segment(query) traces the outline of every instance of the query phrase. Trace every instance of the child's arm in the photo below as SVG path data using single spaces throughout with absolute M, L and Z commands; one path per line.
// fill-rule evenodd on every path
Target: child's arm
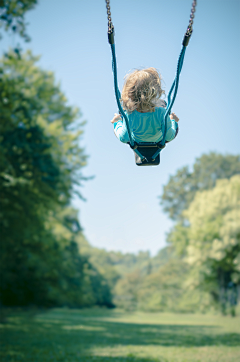
M 175 113 L 171 113 L 170 115 L 170 119 L 173 120 L 175 120 L 177 123 L 179 120 L 179 119 L 176 115 Z
M 121 142 L 125 143 L 129 142 L 129 138 L 126 126 L 125 127 L 125 122 L 122 121 L 122 119 L 121 115 L 115 113 L 114 117 L 113 118 L 110 122 L 114 125 L 114 132 L 116 136 Z
M 120 114 L 116 114 L 115 112 L 113 119 L 110 121 L 112 124 L 119 121 L 120 119 L 121 121 L 121 115 Z
M 170 142 L 171 141 L 177 136 L 178 132 L 178 125 L 179 119 L 176 115 L 175 113 L 171 113 L 171 114 L 167 119 L 167 127 L 166 138 L 166 142 Z

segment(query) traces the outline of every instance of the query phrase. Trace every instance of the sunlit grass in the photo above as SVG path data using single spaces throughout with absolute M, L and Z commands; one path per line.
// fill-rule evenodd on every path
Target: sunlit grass
M 162 313 L 128 313 L 117 310 L 96 309 L 81 310 L 56 309 L 42 312 L 11 311 L 0 326 L 1 340 L 1 353 L 0 358 L 1 362 L 13 362 L 17 361 L 32 362 L 47 362 L 51 361 L 74 362 L 106 362 L 185 362 L 223 362 L 240 361 L 240 324 L 239 317 L 235 318 L 207 315 L 194 315 Z

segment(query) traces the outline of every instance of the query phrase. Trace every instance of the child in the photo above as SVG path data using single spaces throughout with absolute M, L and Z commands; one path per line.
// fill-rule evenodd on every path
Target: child
M 161 100 L 160 98 L 164 92 L 161 87 L 161 77 L 155 68 L 148 68 L 141 70 L 136 70 L 125 77 L 125 81 L 122 92 L 121 99 L 122 105 L 128 118 L 130 128 L 132 137 L 135 142 L 157 142 L 162 141 L 164 129 L 164 116 L 166 104 L 165 101 Z M 121 142 L 128 143 L 129 139 L 126 126 L 120 115 L 115 114 L 113 119 L 111 121 L 114 125 L 114 132 Z M 167 117 L 167 123 L 166 142 L 172 141 L 176 136 L 178 132 L 178 124 L 179 118 L 173 113 Z

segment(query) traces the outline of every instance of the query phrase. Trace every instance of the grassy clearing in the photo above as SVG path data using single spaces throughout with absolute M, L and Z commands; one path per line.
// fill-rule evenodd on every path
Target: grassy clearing
M 34 313 L 19 311 L 11 311 L 4 323 L 0 324 L 1 338 L 1 350 L 0 358 L 1 362 L 53 362 L 57 361 L 68 362 L 164 362 L 240 362 L 240 318 L 235 318 L 216 316 L 157 313 L 128 313 L 117 310 L 94 309 L 88 310 L 78 310 L 56 309 L 51 311 Z

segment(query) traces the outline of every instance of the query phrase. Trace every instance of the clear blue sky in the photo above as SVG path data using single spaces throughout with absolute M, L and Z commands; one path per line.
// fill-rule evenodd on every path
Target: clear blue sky
M 74 200 L 74 205 L 80 210 L 79 215 L 86 237 L 92 245 L 110 250 L 117 250 L 135 252 L 139 250 L 149 250 L 154 254 L 165 245 L 165 235 L 172 225 L 161 209 L 158 198 L 170 175 L 175 173 L 180 167 L 193 164 L 195 159 L 203 154 L 212 151 L 234 154 L 240 153 L 239 87 L 240 81 L 239 61 L 240 57 L 240 0 L 199 0 L 198 2 L 193 34 L 187 50 L 177 99 L 173 110 L 180 118 L 180 131 L 178 137 L 161 153 L 161 165 L 157 167 L 135 167 L 133 154 L 129 147 L 120 143 L 114 136 L 110 120 L 117 109 L 114 97 L 110 50 L 107 40 L 107 18 L 104 0 L 40 0 L 36 8 L 27 15 L 29 33 L 32 39 L 31 43 L 22 45 L 23 49 L 30 48 L 35 55 L 42 55 L 39 64 L 45 69 L 54 71 L 56 78 L 71 105 L 79 106 L 87 123 L 82 141 L 90 158 L 84 175 L 95 175 L 95 180 L 86 182 L 82 191 L 88 202 Z M 192 0 L 148 0 L 111 0 L 112 17 L 115 28 L 115 37 L 118 67 L 119 86 L 122 87 L 124 75 L 132 68 L 155 66 L 162 74 L 165 90 L 168 91 L 175 76 L 177 59 L 181 48 L 181 42 L 189 20 Z M 19 41 L 19 39 L 6 36 L 0 44 L 1 52 Z

